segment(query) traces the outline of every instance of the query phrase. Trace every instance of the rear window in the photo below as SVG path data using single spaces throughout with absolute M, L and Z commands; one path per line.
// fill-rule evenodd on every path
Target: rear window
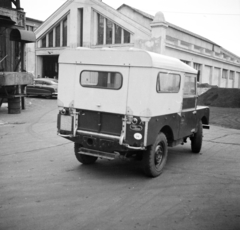
M 123 78 L 121 74 L 117 72 L 113 72 L 95 71 L 82 71 L 80 75 L 80 84 L 84 87 L 99 88 L 112 89 L 117 90 L 121 88 L 123 80 Z
M 157 92 L 162 93 L 178 93 L 180 88 L 180 79 L 181 81 L 180 75 L 171 73 L 159 73 L 157 79 Z

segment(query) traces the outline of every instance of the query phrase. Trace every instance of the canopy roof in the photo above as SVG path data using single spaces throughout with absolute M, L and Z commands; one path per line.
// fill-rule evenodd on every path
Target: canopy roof
M 12 29 L 11 33 L 10 34 L 10 40 L 14 41 L 18 41 L 26 43 L 31 43 L 36 41 L 36 37 L 34 33 L 35 32 L 24 30 L 16 29 Z
M 163 55 L 138 49 L 131 48 L 126 50 L 114 49 L 107 48 L 103 49 L 96 49 L 80 48 L 72 49 L 66 50 L 60 55 L 59 59 L 59 63 L 85 64 L 100 65 L 130 66 L 139 67 L 152 67 L 164 69 L 168 70 L 172 70 L 191 73 L 197 74 L 197 70 L 194 69 L 188 65 L 182 62 L 178 59 Z

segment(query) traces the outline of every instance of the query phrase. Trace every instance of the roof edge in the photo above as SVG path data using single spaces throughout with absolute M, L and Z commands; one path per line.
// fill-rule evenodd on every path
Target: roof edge
M 45 24 L 50 18 L 55 17 L 53 16 L 57 14 L 57 12 L 59 12 L 62 8 L 62 10 L 74 1 L 75 0 L 66 0 L 66 2 L 65 2 L 56 10 L 44 21 L 43 22 L 34 32 L 37 34 L 38 32 L 42 30 L 45 25 Z

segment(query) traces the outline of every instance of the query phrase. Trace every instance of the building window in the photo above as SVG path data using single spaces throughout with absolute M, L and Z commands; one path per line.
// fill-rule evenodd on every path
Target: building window
M 109 20 L 107 18 L 106 23 L 106 44 L 112 44 L 112 40 L 113 28 L 113 23 Z
M 202 48 L 200 46 L 194 45 L 194 49 L 199 52 L 203 51 L 202 50 Z
M 46 35 L 43 39 L 42 37 L 42 46 L 41 47 L 45 48 L 46 46 Z
M 222 73 L 222 77 L 223 79 L 227 79 L 228 71 L 229 70 L 223 69 Z
M 83 9 L 79 9 L 79 20 L 80 18 L 79 23 L 80 30 L 79 33 L 79 46 L 82 47 L 83 45 Z
M 26 25 L 26 29 L 29 31 L 33 31 L 34 29 L 34 27 L 29 25 Z
M 122 30 L 123 29 L 119 26 L 115 24 L 114 27 L 115 25 L 115 44 L 121 44 Z
M 98 14 L 97 15 L 97 43 L 98 45 L 109 44 L 115 44 L 130 43 L 131 38 L 131 34 L 130 33 L 119 26 L 115 24 L 111 21 L 109 19 L 105 19 L 102 15 Z M 113 28 L 115 29 L 113 33 Z M 106 23 L 103 22 L 106 21 Z M 105 30 L 105 35 L 104 33 Z M 123 37 L 122 35 L 123 32 Z M 114 39 L 112 38 L 115 37 Z
M 130 43 L 130 33 L 128 31 L 124 30 L 124 43 Z
M 230 74 L 229 79 L 233 80 L 234 78 L 234 71 L 230 71 Z
M 193 64 L 193 68 L 197 70 L 201 70 L 201 64 L 195 63 Z
M 176 45 L 178 40 L 177 39 L 167 35 L 166 38 L 166 42 L 171 44 Z
M 53 47 L 53 29 L 49 34 L 48 38 L 48 42 L 49 46 L 48 44 L 49 47 Z
M 57 27 L 56 25 L 55 34 L 56 32 L 55 37 L 55 45 L 56 47 L 60 47 L 60 23 Z
M 190 43 L 184 41 L 180 41 L 180 45 L 184 47 L 185 48 L 189 48 L 190 44 Z
M 181 60 L 182 62 L 188 65 L 190 64 L 190 62 L 185 60 Z
M 63 46 L 67 46 L 67 20 L 66 18 L 63 22 Z
M 53 28 L 51 28 L 50 33 L 49 31 L 47 35 L 46 33 L 44 37 L 41 41 L 42 44 L 41 47 L 47 47 L 45 46 L 52 47 L 56 47 L 67 46 L 68 44 L 68 20 L 66 16 L 63 20 L 64 21 L 58 22 L 58 24 Z M 33 26 L 32 29 L 34 29 Z
M 104 31 L 104 17 L 99 14 L 98 15 L 98 44 L 103 44 L 103 43 L 104 36 L 103 38 Z

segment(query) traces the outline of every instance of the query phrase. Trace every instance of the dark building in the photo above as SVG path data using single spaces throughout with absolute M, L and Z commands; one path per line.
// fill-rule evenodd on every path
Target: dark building
M 25 13 L 21 7 L 20 0 L 1 0 L 0 3 L 0 107 L 4 100 L 8 100 L 8 105 L 9 113 L 20 113 L 21 109 L 20 104 L 22 105 L 22 109 L 25 109 L 24 101 L 26 85 L 31 83 L 33 79 L 33 75 L 26 72 L 25 51 L 25 47 L 26 43 L 30 43 L 35 42 L 35 34 L 31 31 L 25 30 L 26 22 Z
M 20 5 L 20 0 L 1 0 L 0 3 L 0 71 L 25 71 L 24 54 L 24 49 L 25 43 L 31 42 L 35 42 L 35 35 L 31 32 L 25 31 L 26 22 L 25 13 Z

